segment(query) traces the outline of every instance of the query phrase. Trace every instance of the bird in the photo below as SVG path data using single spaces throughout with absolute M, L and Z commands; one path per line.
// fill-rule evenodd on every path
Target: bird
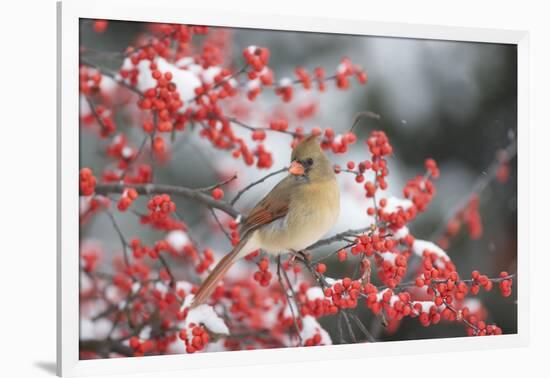
M 300 251 L 320 240 L 322 236 L 328 232 L 337 221 L 340 210 L 340 195 L 338 183 L 331 163 L 321 147 L 319 137 L 314 135 L 310 135 L 297 144 L 292 151 L 287 175 L 261 200 L 257 204 L 241 222 L 240 231 L 241 238 L 231 251 L 221 259 L 200 286 L 189 307 L 194 308 L 206 302 L 222 278 L 236 261 L 259 249 L 277 257 L 283 253 Z

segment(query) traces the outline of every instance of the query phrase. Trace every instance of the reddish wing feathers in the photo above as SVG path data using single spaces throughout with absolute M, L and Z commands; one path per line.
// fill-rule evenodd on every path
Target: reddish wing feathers
M 243 235 L 261 226 L 283 217 L 288 213 L 291 196 L 294 189 L 298 182 L 293 176 L 288 176 L 278 183 L 251 211 L 243 222 L 241 233 Z

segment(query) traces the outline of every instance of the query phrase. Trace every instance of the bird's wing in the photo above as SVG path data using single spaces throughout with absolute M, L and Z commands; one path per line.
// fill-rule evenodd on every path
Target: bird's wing
M 293 192 L 297 186 L 301 185 L 301 182 L 291 175 L 282 180 L 255 206 L 244 220 L 242 224 L 241 235 L 244 235 L 248 232 L 256 229 L 261 226 L 272 222 L 277 219 L 284 217 L 288 213 L 291 197 Z

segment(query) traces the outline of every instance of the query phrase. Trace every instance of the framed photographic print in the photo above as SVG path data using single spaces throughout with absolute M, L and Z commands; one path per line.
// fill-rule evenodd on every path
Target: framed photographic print
M 366 357 L 404 353 L 465 350 L 525 345 L 527 341 L 527 158 L 526 79 L 527 36 L 525 32 L 378 23 L 270 15 L 190 10 L 171 1 L 62 2 L 59 4 L 59 97 L 58 374 L 65 375 L 142 372 L 258 363 Z

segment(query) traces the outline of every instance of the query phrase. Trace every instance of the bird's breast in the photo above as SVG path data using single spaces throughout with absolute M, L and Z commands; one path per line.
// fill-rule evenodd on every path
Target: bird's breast
M 326 182 L 304 185 L 294 193 L 286 216 L 261 227 L 257 232 L 259 241 L 263 249 L 271 253 L 279 253 L 291 250 L 301 250 L 318 241 L 336 222 L 339 214 L 340 206 L 339 190 L 336 180 L 327 180 Z

